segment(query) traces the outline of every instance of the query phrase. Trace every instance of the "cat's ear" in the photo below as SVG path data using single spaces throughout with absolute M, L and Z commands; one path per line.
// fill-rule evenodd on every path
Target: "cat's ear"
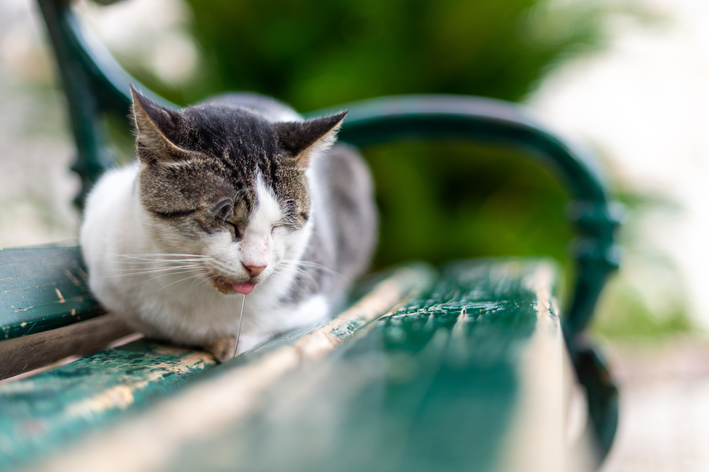
M 175 144 L 173 140 L 183 119 L 178 112 L 165 108 L 150 100 L 136 91 L 131 85 L 130 89 L 133 101 L 132 110 L 136 131 L 136 145 L 138 155 L 142 161 L 150 164 L 165 160 L 179 160 L 189 158 L 188 152 Z
M 346 110 L 336 114 L 303 122 L 283 122 L 276 125 L 278 138 L 281 146 L 295 157 L 298 164 L 303 167 L 307 167 L 313 154 L 327 151 L 335 143 L 337 132 L 347 114 Z

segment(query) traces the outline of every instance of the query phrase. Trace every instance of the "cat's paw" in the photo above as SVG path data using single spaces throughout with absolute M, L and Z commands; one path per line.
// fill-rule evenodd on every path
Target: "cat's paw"
M 230 337 L 217 340 L 208 345 L 204 346 L 206 350 L 212 353 L 218 363 L 222 363 L 226 361 L 234 356 L 235 341 L 236 341 L 234 337 Z

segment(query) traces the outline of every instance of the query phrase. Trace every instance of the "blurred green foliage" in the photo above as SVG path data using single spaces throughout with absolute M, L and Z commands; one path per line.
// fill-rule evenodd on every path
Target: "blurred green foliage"
M 378 202 L 381 214 L 381 237 L 376 260 L 377 266 L 384 266 L 411 258 L 422 258 L 437 264 L 456 258 L 467 257 L 544 254 L 566 262 L 566 244 L 571 236 L 571 229 L 566 221 L 564 211 L 566 196 L 558 181 L 534 162 L 506 149 L 478 146 L 467 143 L 445 142 L 440 143 L 406 142 L 379 146 L 365 150 L 365 154 L 376 179 Z
M 597 314 L 593 324 L 593 333 L 608 338 L 623 338 L 631 340 L 657 340 L 667 337 L 696 332 L 697 328 L 687 314 L 686 299 L 682 297 L 675 297 L 676 306 L 667 312 L 646 305 L 647 299 L 635 288 L 629 285 L 627 278 L 619 278 L 608 286 L 597 308 Z M 664 295 L 669 293 L 663 290 Z
M 166 97 L 185 104 L 225 90 L 249 90 L 273 96 L 303 112 L 375 96 L 414 93 L 447 93 L 486 96 L 515 101 L 524 97 L 552 66 L 578 52 L 590 50 L 602 43 L 601 23 L 610 10 L 583 2 L 553 2 L 546 0 L 287 0 L 259 1 L 187 0 L 194 13 L 193 32 L 203 51 L 201 74 L 191 87 L 180 90 L 160 89 Z M 376 180 L 381 218 L 381 238 L 375 266 L 380 267 L 414 257 L 440 263 L 453 258 L 492 255 L 547 255 L 566 263 L 566 247 L 572 233 L 564 217 L 565 191 L 546 170 L 510 150 L 457 143 L 404 143 L 364 149 Z
M 382 95 L 418 93 L 474 94 L 519 102 L 555 66 L 578 53 L 593 50 L 603 43 L 605 18 L 616 10 L 601 2 L 534 0 L 282 0 L 262 1 L 186 0 L 194 12 L 192 31 L 202 51 L 200 71 L 190 85 L 174 89 L 147 74 L 134 71 L 144 83 L 175 103 L 186 104 L 229 90 L 249 90 L 276 97 L 303 112 Z M 424 259 L 438 264 L 454 258 L 494 255 L 548 255 L 568 266 L 567 245 L 572 233 L 564 216 L 566 194 L 560 183 L 543 168 L 511 149 L 450 142 L 403 142 L 363 149 L 376 181 L 381 218 L 380 244 L 375 265 L 379 267 L 409 259 Z
M 578 52 L 596 47 L 603 39 L 601 24 L 610 10 L 600 2 L 532 0 L 285 0 L 261 1 L 187 0 L 194 12 L 194 33 L 204 52 L 203 74 L 192 86 L 168 98 L 191 102 L 206 95 L 227 90 L 250 90 L 275 96 L 302 112 L 374 96 L 411 93 L 448 93 L 480 95 L 515 101 L 524 96 L 552 65 Z

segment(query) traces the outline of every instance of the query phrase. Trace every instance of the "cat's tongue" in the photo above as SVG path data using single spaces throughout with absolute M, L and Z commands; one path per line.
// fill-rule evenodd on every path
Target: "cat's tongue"
M 242 283 L 236 283 L 232 284 L 232 288 L 237 292 L 244 295 L 248 295 L 253 289 L 255 285 L 254 283 L 248 282 L 244 282 Z

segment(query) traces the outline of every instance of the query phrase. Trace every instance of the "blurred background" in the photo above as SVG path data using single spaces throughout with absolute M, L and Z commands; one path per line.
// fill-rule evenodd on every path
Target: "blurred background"
M 417 93 L 449 93 L 484 96 L 519 102 L 531 108 L 543 122 L 574 143 L 593 152 L 616 200 L 625 204 L 626 214 L 620 237 L 624 251 L 622 269 L 611 280 L 601 302 L 591 331 L 608 355 L 621 385 L 621 421 L 616 443 L 603 471 L 709 471 L 709 378 L 709 298 L 703 296 L 708 259 L 709 213 L 703 206 L 709 201 L 709 132 L 709 3 L 698 0 L 308 0 L 238 1 L 200 0 L 129 0 L 108 6 L 76 1 L 82 18 L 125 68 L 148 87 L 181 106 L 227 90 L 250 90 L 274 96 L 303 112 L 382 95 Z M 568 243 L 572 235 L 565 218 L 566 192 L 545 169 L 510 150 L 452 142 L 424 143 L 408 142 L 363 150 L 376 178 L 383 227 L 375 266 L 380 267 L 416 257 L 438 263 L 461 257 L 546 254 L 568 269 Z M 78 179 L 69 170 L 74 154 L 64 100 L 41 19 L 32 0 L 6 0 L 0 3 L 0 248 L 76 239 L 80 217 L 71 202 L 78 190 Z M 132 159 L 131 135 L 109 120 L 113 144 L 121 161 Z

